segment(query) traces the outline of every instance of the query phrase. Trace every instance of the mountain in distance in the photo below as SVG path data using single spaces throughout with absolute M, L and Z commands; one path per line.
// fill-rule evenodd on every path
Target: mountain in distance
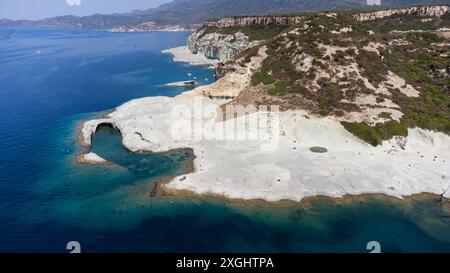
M 105 15 L 101 14 L 96 14 L 88 16 L 82 16 L 82 17 L 70 15 L 60 16 L 43 19 L 34 21 L 30 20 L 18 20 L 0 19 L 0 27 L 4 27 L 45 28 L 74 28 L 97 29 L 105 29 L 125 25 L 132 25 L 144 22 L 149 20 L 149 16 L 153 13 L 153 8 L 145 11 L 134 11 L 129 13 Z
M 378 2 L 373 0 L 175 0 L 158 7 L 146 10 L 139 10 L 126 13 L 105 15 L 99 14 L 79 17 L 70 15 L 53 17 L 35 21 L 27 20 L 18 20 L 0 19 L 0 27 L 48 28 L 73 28 L 96 29 L 108 29 L 120 27 L 128 27 L 150 22 L 154 23 L 161 26 L 190 26 L 200 24 L 208 19 L 217 18 L 228 16 L 251 15 L 261 15 L 329 10 L 356 9 L 381 8 L 427 4 L 450 4 L 450 0 L 381 0 L 381 5 L 369 5 L 368 2 L 373 3 Z

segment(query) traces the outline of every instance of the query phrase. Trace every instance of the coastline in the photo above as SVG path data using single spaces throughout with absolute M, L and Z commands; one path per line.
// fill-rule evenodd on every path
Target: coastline
M 213 68 L 221 61 L 217 60 L 211 60 L 200 54 L 195 54 L 191 53 L 187 47 L 188 46 L 183 46 L 179 47 L 162 50 L 161 53 L 165 54 L 169 54 L 172 56 L 172 60 L 175 62 L 180 62 L 187 63 L 190 65 L 194 65 L 205 66 L 211 68 Z
M 318 201 L 324 201 L 332 203 L 338 206 L 354 203 L 363 203 L 370 200 L 374 200 L 399 206 L 406 208 L 410 207 L 414 202 L 427 201 L 434 201 L 439 205 L 443 204 L 447 205 L 450 212 L 450 198 L 446 197 L 442 199 L 439 195 L 432 193 L 421 193 L 415 194 L 401 198 L 384 194 L 370 193 L 355 195 L 345 195 L 341 197 L 333 197 L 321 195 L 306 197 L 299 201 L 286 199 L 275 201 L 270 201 L 263 199 L 251 199 L 231 198 L 218 194 L 200 194 L 186 190 L 175 190 L 165 187 L 167 185 L 171 182 L 172 179 L 166 179 L 158 182 L 158 191 L 160 195 L 167 198 L 180 199 L 186 199 L 196 201 L 207 201 L 216 200 L 235 207 L 245 209 L 250 209 L 255 207 L 284 208 L 292 206 L 306 208 L 313 202 Z
M 135 28 L 137 29 L 132 28 L 128 29 L 109 29 L 108 32 L 115 33 L 137 33 L 156 32 L 191 32 L 196 30 L 194 29 L 179 28 L 173 27 L 175 28 L 168 28 L 156 29 L 152 29 L 146 30 L 148 29 L 143 29 Z
M 264 52 L 260 52 L 245 68 L 227 75 L 211 85 L 199 87 L 191 91 L 183 93 L 174 98 L 162 97 L 152 97 L 130 101 L 117 108 L 104 119 L 89 121 L 80 128 L 80 141 L 85 142 L 96 131 L 91 129 L 104 122 L 112 124 L 122 132 L 124 146 L 134 152 L 160 153 L 182 148 L 192 148 L 196 157 L 192 170 L 181 183 L 179 176 L 161 182 L 161 191 L 168 195 L 179 196 L 203 197 L 225 200 L 235 200 L 239 203 L 301 203 L 312 198 L 321 198 L 346 199 L 350 196 L 359 196 L 382 195 L 401 200 L 408 197 L 428 193 L 449 198 L 448 192 L 450 172 L 448 167 L 450 146 L 450 137 L 444 134 L 414 128 L 410 130 L 409 137 L 387 141 L 381 146 L 375 148 L 361 141 L 349 133 L 335 120 L 320 118 L 303 117 L 301 111 L 284 112 L 281 116 L 282 133 L 279 150 L 272 153 L 258 152 L 260 141 L 223 143 L 186 141 L 177 141 L 172 138 L 169 128 L 174 124 L 174 118 L 169 116 L 172 108 L 181 104 L 192 109 L 194 98 L 201 99 L 205 105 L 218 108 L 228 102 L 208 99 L 206 94 L 230 94 L 234 96 L 249 84 L 251 71 L 260 64 L 264 57 Z M 330 151 L 322 155 L 306 152 L 313 146 L 325 147 Z M 148 120 L 148 116 L 155 117 L 158 123 Z M 334 135 L 334 139 L 329 139 L 328 135 Z M 421 181 L 428 181 L 425 186 Z

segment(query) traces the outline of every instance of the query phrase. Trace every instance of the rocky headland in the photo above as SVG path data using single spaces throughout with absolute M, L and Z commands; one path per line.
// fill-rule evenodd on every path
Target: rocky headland
M 119 129 L 123 138 L 123 145 L 132 151 L 159 153 L 181 148 L 191 148 L 196 156 L 193 173 L 173 179 L 161 187 L 166 191 L 213 195 L 235 199 L 276 201 L 285 200 L 299 201 L 312 196 L 342 197 L 347 195 L 382 194 L 399 198 L 421 193 L 430 193 L 450 198 L 450 65 L 448 58 L 450 41 L 439 30 L 450 26 L 448 12 L 440 13 L 440 9 L 417 7 L 416 11 L 428 11 L 427 15 L 412 12 L 408 13 L 423 29 L 404 32 L 396 28 L 404 22 L 398 10 L 385 12 L 389 16 L 368 21 L 356 18 L 374 18 L 345 13 L 306 14 L 298 23 L 291 25 L 260 25 L 257 37 L 252 26 L 204 26 L 191 36 L 191 47 L 196 54 L 226 61 L 216 66 L 221 70 L 221 76 L 214 84 L 199 87 L 174 97 L 151 97 L 131 101 L 119 107 L 103 119 L 86 122 L 80 130 L 80 140 L 88 147 L 98 124 L 108 123 Z M 242 115 L 223 116 L 223 111 L 229 106 L 244 107 L 247 111 Z M 252 128 L 248 122 L 261 119 L 271 126 Z M 274 111 L 263 106 L 277 106 Z

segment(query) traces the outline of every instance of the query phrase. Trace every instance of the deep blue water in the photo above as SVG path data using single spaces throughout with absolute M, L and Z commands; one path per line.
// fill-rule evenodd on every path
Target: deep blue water
M 104 111 L 136 98 L 161 95 L 173 96 L 185 90 L 181 88 L 165 88 L 160 84 L 190 79 L 186 74 L 191 73 L 201 81 L 214 78 L 211 70 L 172 62 L 169 56 L 159 54 L 162 49 L 183 45 L 188 33 L 141 33 L 125 34 L 94 31 L 30 30 L 0 29 L 0 194 L 0 252 L 65 252 L 66 242 L 78 240 L 85 252 L 195 252 L 213 251 L 260 252 L 365 252 L 367 242 L 374 240 L 381 242 L 383 251 L 402 252 L 425 252 L 450 251 L 450 227 L 448 207 L 433 200 L 425 200 L 399 205 L 373 198 L 341 204 L 325 199 L 320 199 L 303 204 L 281 206 L 232 204 L 217 200 L 199 200 L 158 196 L 151 196 L 155 181 L 182 173 L 184 165 L 192 155 L 186 149 L 161 155 L 138 155 L 130 153 L 122 147 L 120 134 L 110 128 L 102 128 L 95 136 L 92 149 L 117 165 L 111 166 L 90 166 L 75 164 L 74 159 L 81 150 L 76 141 L 76 127 L 79 122 L 99 116 Z

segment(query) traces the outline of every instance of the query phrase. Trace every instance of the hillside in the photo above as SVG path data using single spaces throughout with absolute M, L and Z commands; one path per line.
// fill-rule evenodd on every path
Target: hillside
M 280 105 L 283 110 L 305 110 L 312 116 L 324 116 L 340 121 L 346 129 L 367 142 L 375 146 L 394 136 L 406 136 L 409 128 L 416 127 L 450 133 L 450 17 L 449 8 L 434 6 L 373 13 L 356 14 L 351 12 L 337 13 L 308 14 L 298 17 L 289 24 L 282 20 L 277 24 L 266 24 L 267 17 L 257 19 L 246 17 L 232 19 L 243 26 L 229 25 L 229 18 L 206 24 L 192 36 L 199 40 L 232 36 L 238 33 L 249 41 L 240 48 L 248 48 L 233 59 L 218 67 L 218 76 L 237 70 L 248 62 L 262 50 L 268 55 L 259 69 L 253 72 L 251 86 L 243 90 L 231 103 L 241 105 Z M 249 46 L 251 41 L 260 41 L 256 47 Z M 246 20 L 255 24 L 241 24 Z M 221 52 L 210 48 L 205 51 Z M 215 47 L 209 39 L 208 46 Z
M 28 27 L 51 28 L 79 28 L 98 29 L 115 28 L 119 27 L 128 28 L 144 23 L 153 23 L 160 26 L 155 27 L 160 30 L 161 25 L 167 28 L 175 26 L 188 27 L 201 23 L 212 18 L 218 18 L 226 16 L 255 15 L 275 14 L 329 10 L 356 9 L 381 8 L 378 6 L 369 6 L 366 0 L 254 0 L 249 0 L 245 1 L 237 0 L 175 0 L 157 8 L 120 14 L 103 15 L 99 14 L 81 17 L 73 16 L 60 16 L 36 21 L 20 20 L 16 21 L 4 19 L 0 21 L 0 27 Z M 424 4 L 445 3 L 450 4 L 450 0 L 382 0 L 382 7 L 406 6 Z
M 301 201 L 308 197 L 325 196 L 336 198 L 366 194 L 380 194 L 399 198 L 424 193 L 437 194 L 436 200 L 449 198 L 450 156 L 450 19 L 448 6 L 422 6 L 365 13 L 352 12 L 303 14 L 292 16 L 233 17 L 210 21 L 189 37 L 189 46 L 170 50 L 175 60 L 190 62 L 203 54 L 224 61 L 216 67 L 218 79 L 213 83 L 197 87 L 173 97 L 161 96 L 136 99 L 122 105 L 98 119 L 90 120 L 81 125 L 78 134 L 80 143 L 88 149 L 99 125 L 108 124 L 121 131 L 123 145 L 132 152 L 159 153 L 191 148 L 195 157 L 190 173 L 176 177 L 159 185 L 164 196 L 199 196 L 244 200 L 287 201 Z M 189 48 L 198 54 L 189 53 Z

